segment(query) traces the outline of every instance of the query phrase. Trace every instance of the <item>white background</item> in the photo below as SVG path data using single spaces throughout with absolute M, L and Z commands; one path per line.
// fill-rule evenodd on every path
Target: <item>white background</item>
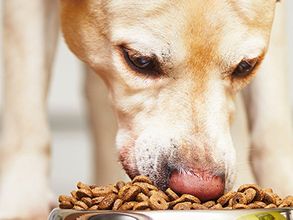
M 73 188 L 74 183 L 80 180 L 90 182 L 91 162 L 91 152 L 92 148 L 90 140 L 88 136 L 88 130 L 84 113 L 83 86 L 83 75 L 80 64 L 69 51 L 60 37 L 50 90 L 49 101 L 49 111 L 50 123 L 53 134 L 53 143 L 52 182 L 53 188 L 56 194 L 67 193 Z M 293 39 L 293 1 L 287 0 L 288 9 L 289 51 L 290 91 L 291 103 L 293 103 L 293 43 L 291 39 Z M 2 59 L 0 53 L 0 109 L 2 108 L 3 78 Z M 2 18 L 1 5 L 3 0 L 0 0 L 0 23 Z M 2 37 L 0 34 L 0 52 L 2 44 Z M 3 25 L 0 25 L 0 33 L 2 33 L 1 29 Z M 77 166 L 77 161 L 79 165 Z

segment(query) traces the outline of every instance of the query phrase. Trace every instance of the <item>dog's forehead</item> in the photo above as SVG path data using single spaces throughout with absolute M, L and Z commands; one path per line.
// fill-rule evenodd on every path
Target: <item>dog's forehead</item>
M 219 1 L 207 0 L 203 1 L 199 0 L 176 0 L 136 1 L 130 0 L 126 3 L 122 0 L 114 0 L 109 3 L 110 14 L 113 16 L 112 25 L 112 30 L 115 39 L 119 39 L 122 35 L 125 41 L 150 43 L 141 49 L 157 47 L 157 50 L 164 50 L 161 48 L 174 47 L 169 50 L 174 52 L 173 56 L 182 56 L 176 59 L 178 60 L 188 57 L 204 65 L 196 68 L 201 68 L 206 65 L 203 61 L 209 61 L 211 57 L 215 58 L 219 53 L 225 53 L 230 50 L 229 45 L 235 49 L 235 53 L 241 56 L 248 51 L 237 51 L 238 44 L 249 50 L 255 50 L 256 55 L 265 48 L 269 37 L 274 12 L 275 0 L 229 0 Z M 260 48 L 251 48 L 253 44 Z M 238 58 L 234 58 L 236 63 Z

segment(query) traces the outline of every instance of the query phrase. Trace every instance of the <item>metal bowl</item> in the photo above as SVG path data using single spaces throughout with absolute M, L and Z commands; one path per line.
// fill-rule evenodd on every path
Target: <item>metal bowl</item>
M 233 210 L 201 210 L 179 211 L 172 210 L 164 211 L 129 211 L 125 212 L 117 211 L 82 211 L 68 210 L 54 209 L 49 216 L 49 220 L 103 220 L 107 219 L 118 220 L 157 220 L 155 219 L 164 220 L 195 220 L 193 219 L 200 220 L 202 219 L 207 220 L 293 220 L 292 213 L 293 209 L 287 208 L 282 209 L 265 209 Z

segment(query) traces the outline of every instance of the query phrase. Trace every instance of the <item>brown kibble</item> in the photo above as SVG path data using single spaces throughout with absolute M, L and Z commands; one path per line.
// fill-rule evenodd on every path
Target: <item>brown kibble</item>
M 249 209 L 249 206 L 244 204 L 238 203 L 232 206 L 234 207 L 231 208 L 236 209 Z
M 146 195 L 150 196 L 150 192 L 151 190 L 155 190 L 158 191 L 158 188 L 155 186 L 148 183 L 140 182 L 136 182 L 132 184 L 135 186 L 137 186 L 141 188 L 142 192 Z
M 232 199 L 232 205 L 234 208 L 234 205 L 238 204 L 242 204 L 246 205 L 247 204 L 247 200 L 244 194 L 245 193 L 237 192 Z
M 133 208 L 137 203 L 138 202 L 130 201 L 132 202 L 127 202 L 121 205 L 122 206 L 118 209 L 122 211 L 132 210 Z
M 82 211 L 86 209 L 81 208 L 83 207 L 78 206 L 74 206 L 73 209 L 78 211 Z
M 92 198 L 93 196 L 92 191 L 87 189 L 80 189 L 76 191 L 77 200 L 78 198 L 79 200 L 84 197 L 88 197 Z
M 118 181 L 116 184 L 116 188 L 119 190 L 124 186 L 126 185 L 124 181 Z
M 179 203 L 186 202 L 198 203 L 199 204 L 201 203 L 199 199 L 197 197 L 187 194 L 183 194 L 181 197 L 169 203 L 170 208 L 171 208 L 177 204 Z
M 270 204 L 265 207 L 267 209 L 277 208 L 277 205 L 275 204 Z
M 123 204 L 123 200 L 119 199 L 118 199 L 114 202 L 113 207 L 112 209 L 115 210 L 119 210 L 119 209 L 122 205 Z
M 211 209 L 215 210 L 219 210 L 223 209 L 223 206 L 219 203 L 215 205 L 210 208 Z
M 228 203 L 230 199 L 231 199 L 235 196 L 236 192 L 231 192 L 233 191 L 229 192 L 220 197 L 217 201 L 219 203 L 223 206 Z
M 147 197 L 144 193 L 139 193 L 136 198 L 137 201 L 140 202 L 147 201 L 149 199 L 148 195 Z
M 142 201 L 144 202 L 140 202 L 134 205 L 133 210 L 145 210 L 149 208 L 149 202 L 147 201 Z
M 269 193 L 273 193 L 273 190 L 270 188 L 265 188 L 264 187 L 263 192 Z
M 243 184 L 245 185 L 241 185 L 238 189 L 238 192 L 243 192 L 249 188 L 253 188 L 256 192 L 256 195 L 254 199 L 256 201 L 262 201 L 264 194 L 264 193 L 258 185 L 254 184 Z
M 117 195 L 114 193 L 110 193 L 112 194 L 109 194 L 106 196 L 105 197 L 99 204 L 98 207 L 100 210 L 104 210 L 111 209 L 114 203 L 117 198 Z
M 149 194 L 151 195 L 149 196 L 151 196 L 155 194 L 158 196 L 164 198 L 168 203 L 170 201 L 169 197 L 162 191 L 161 190 L 157 191 L 155 190 L 151 190 Z
M 155 210 L 164 210 L 168 209 L 168 203 L 163 198 L 159 197 L 156 195 L 152 195 L 149 200 L 149 204 L 152 209 Z
M 276 199 L 274 195 L 272 194 L 274 193 L 264 192 L 264 194 L 263 203 L 264 201 L 267 205 L 272 203 L 275 204 L 276 204 Z
M 278 208 L 293 207 L 293 196 L 288 196 L 283 199 L 270 188 L 261 188 L 255 184 L 245 184 L 240 186 L 237 192 L 229 192 L 220 197 L 217 201 L 212 200 L 203 203 L 196 197 L 190 194 L 185 194 L 177 195 L 173 190 L 169 188 L 165 191 L 162 191 L 157 188 L 148 177 L 142 176 L 137 176 L 130 182 L 119 181 L 115 184 L 104 186 L 88 185 L 79 181 L 77 184 L 77 190 L 71 192 L 71 196 L 64 195 L 60 195 L 58 199 L 60 209 L 72 209 L 80 211 L 87 210 L 95 211 L 96 210 L 119 210 L 123 211 L 132 210 L 165 210 L 169 209 L 178 210 L 203 210 L 210 209 L 219 210 L 223 209 L 227 210 L 238 209 L 273 209 Z
M 254 199 L 256 195 L 256 190 L 252 188 L 250 188 L 246 189 L 243 193 L 245 195 L 247 202 L 247 204 L 252 202 Z
M 290 207 L 293 207 L 293 196 L 286 196 L 288 197 L 284 198 L 284 202 L 288 203 Z
M 197 210 L 204 210 L 209 209 L 207 207 L 201 204 L 195 203 L 192 204 L 192 209 Z
M 92 206 L 87 210 L 94 211 L 98 210 L 98 205 L 94 205 Z
M 77 184 L 77 188 L 80 189 L 84 189 L 91 190 L 90 186 L 81 182 L 78 182 Z
M 179 198 L 179 196 L 170 188 L 169 188 L 165 191 L 166 193 L 170 199 L 171 200 L 175 200 Z
M 73 208 L 73 204 L 69 201 L 62 201 L 61 203 L 60 201 L 59 208 L 64 209 L 72 209 Z
M 127 202 L 135 199 L 137 195 L 141 192 L 141 188 L 137 186 L 135 186 L 125 185 L 125 186 L 120 189 L 122 190 L 119 190 L 118 197 L 119 198 L 123 200 L 123 201 L 127 201 Z
M 92 199 L 92 204 L 98 205 L 105 197 L 103 196 L 99 196 L 101 197 L 96 197 Z
M 92 189 L 92 193 L 94 197 L 106 196 L 107 195 L 113 193 L 111 185 L 110 187 L 108 186 L 104 186 L 106 187 L 94 187 L 96 188 Z
M 190 210 L 192 207 L 192 203 L 190 202 L 182 202 L 184 203 L 179 203 L 174 206 L 173 209 L 174 210 Z
M 82 208 L 83 210 L 87 210 L 89 208 L 85 203 L 81 201 L 78 201 L 74 203 L 74 206 L 78 206 Z
M 203 205 L 208 208 L 210 208 L 215 205 L 216 205 L 216 202 L 214 201 L 209 201 L 202 204 Z
M 153 185 L 153 182 L 151 181 L 149 177 L 145 176 L 136 176 L 132 181 L 132 183 L 139 182 L 147 183 Z
M 89 197 L 84 197 L 80 200 L 83 202 L 89 207 L 93 206 L 92 205 L 92 199 Z
M 78 199 L 76 193 L 76 191 L 71 191 L 71 196 L 76 199 Z

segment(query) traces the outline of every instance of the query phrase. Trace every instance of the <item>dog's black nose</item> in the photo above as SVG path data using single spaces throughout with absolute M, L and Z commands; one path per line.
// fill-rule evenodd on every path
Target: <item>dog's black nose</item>
M 187 173 L 181 173 L 175 170 L 171 174 L 169 180 L 169 187 L 173 190 L 178 193 L 185 194 L 192 194 L 198 198 L 202 201 L 206 201 L 219 198 L 224 193 L 225 185 L 225 180 L 224 176 L 218 176 L 208 173 L 203 172 L 201 173 L 192 174 L 191 172 Z

